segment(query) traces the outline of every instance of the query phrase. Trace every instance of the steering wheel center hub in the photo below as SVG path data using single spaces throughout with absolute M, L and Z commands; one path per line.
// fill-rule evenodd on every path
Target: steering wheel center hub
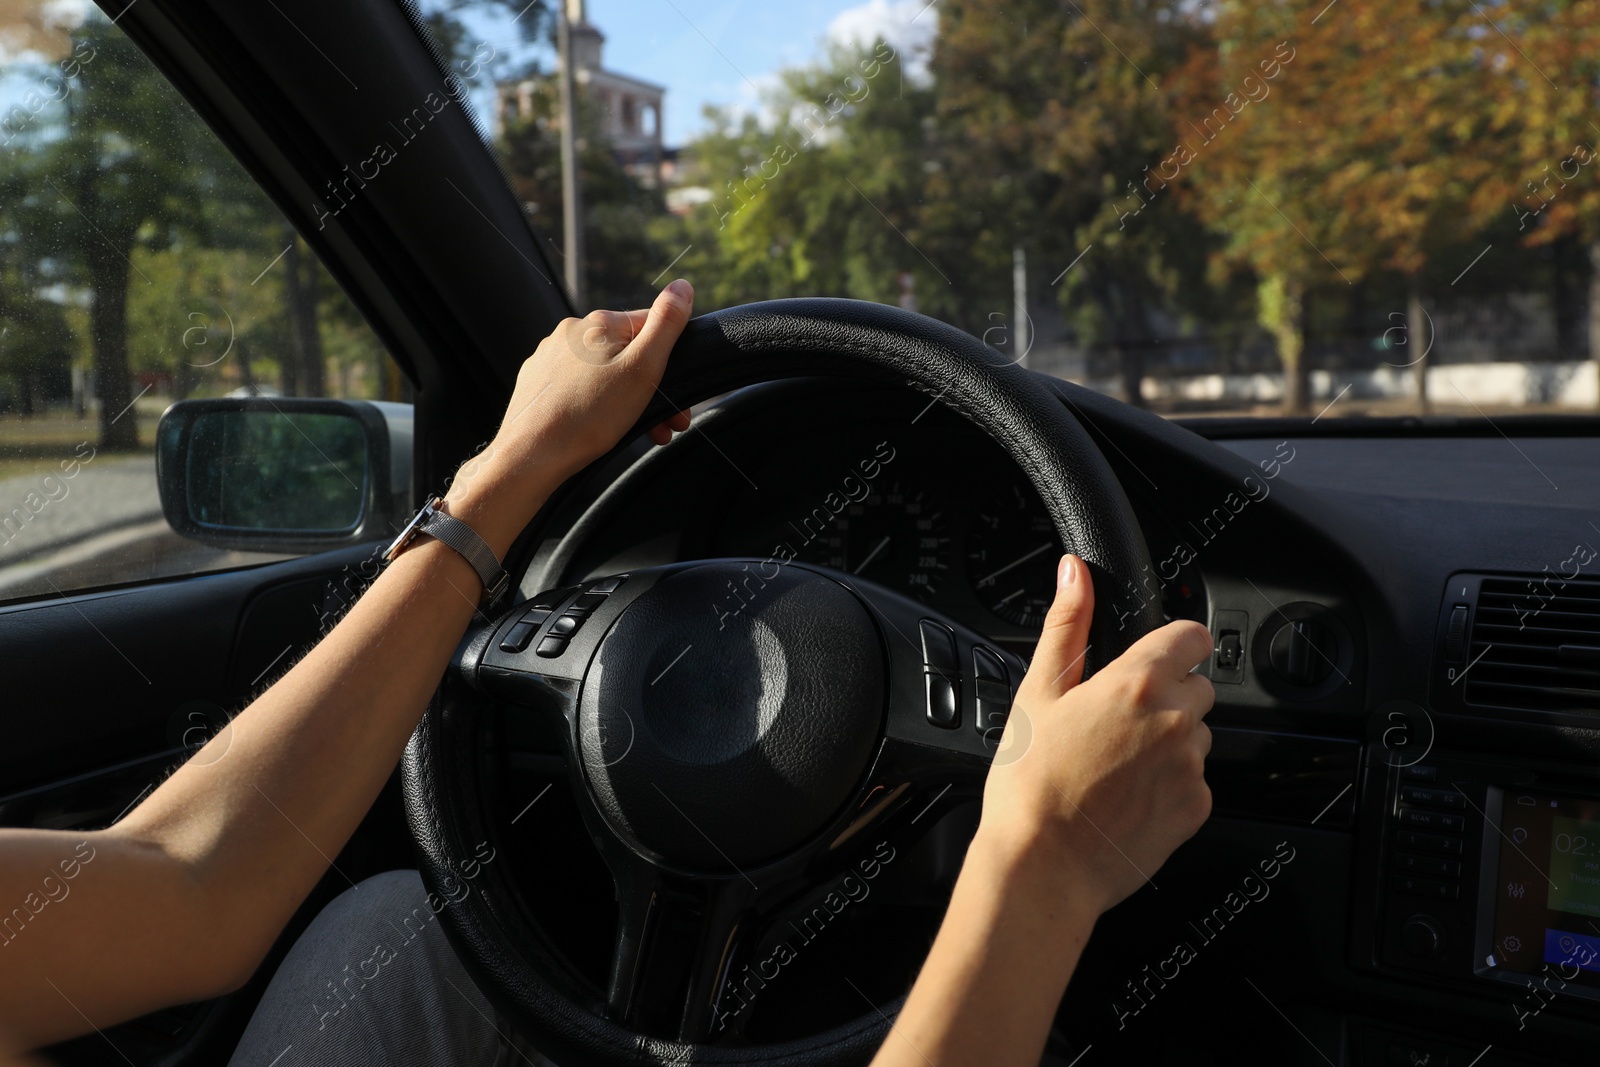
M 666 576 L 630 604 L 603 640 L 587 675 L 578 707 L 579 749 L 589 785 L 607 822 L 635 849 L 677 867 L 721 871 L 758 865 L 791 851 L 820 830 L 839 810 L 860 780 L 879 738 L 887 695 L 884 653 L 878 628 L 862 601 L 837 582 L 801 567 L 715 560 Z

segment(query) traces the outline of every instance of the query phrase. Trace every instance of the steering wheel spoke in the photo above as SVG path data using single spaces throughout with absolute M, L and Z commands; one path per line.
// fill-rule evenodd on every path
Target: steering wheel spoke
M 628 574 L 593 579 L 583 584 L 547 590 L 505 611 L 495 621 L 471 631 L 458 648 L 451 668 L 480 692 L 515 706 L 550 711 L 571 720 L 586 666 L 606 629 L 648 582 L 636 582 L 628 589 Z
M 756 893 L 755 888 L 736 880 L 729 880 L 712 886 L 701 919 L 678 1031 L 679 1040 L 696 1043 L 714 1040 L 726 1027 L 716 1025 L 726 1017 L 720 1011 L 722 994 L 728 977 L 738 969 L 738 961 L 743 955 L 743 936 L 750 917 L 750 904 Z
M 1028 732 L 1024 723 L 1006 739 L 1005 728 L 1013 710 L 1014 696 L 1028 665 L 1019 656 L 966 627 L 897 592 L 850 575 L 829 571 L 823 572 L 850 589 L 871 609 L 887 644 L 890 677 L 886 740 L 909 743 L 902 760 L 910 761 L 919 747 L 937 751 L 925 753 L 930 766 L 947 768 L 946 773 L 985 773 L 990 759 L 1015 758 L 1016 738 Z M 962 757 L 981 758 L 981 768 Z
M 680 1041 L 704 1042 L 716 1037 L 718 995 L 735 957 L 737 945 L 758 890 L 745 876 L 707 880 L 676 877 L 635 859 L 614 861 L 613 870 L 618 897 L 619 913 L 606 1003 L 611 1017 L 624 1025 L 677 1034 Z
M 665 882 L 658 872 L 642 863 L 631 863 L 614 873 L 618 905 L 618 919 L 607 991 L 607 1008 L 612 1017 L 626 1024 L 635 1025 L 643 1014 L 641 987 L 649 958 L 652 937 L 666 907 Z

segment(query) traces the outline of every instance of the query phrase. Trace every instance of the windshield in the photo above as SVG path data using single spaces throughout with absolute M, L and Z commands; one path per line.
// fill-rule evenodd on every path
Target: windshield
M 554 264 L 564 265 L 560 24 L 570 25 L 581 246 L 573 289 L 580 307 L 643 305 L 651 287 L 680 274 L 695 283 L 699 311 L 771 297 L 830 295 L 897 304 L 959 325 L 1017 361 L 1167 413 L 1466 414 L 1585 412 L 1596 408 L 1600 321 L 1596 92 L 1600 70 L 1600 5 L 1572 2 L 1361 0 L 1286 4 L 1140 0 L 890 0 L 696 4 L 631 0 L 429 2 L 422 5 L 431 30 L 473 82 L 472 103 Z

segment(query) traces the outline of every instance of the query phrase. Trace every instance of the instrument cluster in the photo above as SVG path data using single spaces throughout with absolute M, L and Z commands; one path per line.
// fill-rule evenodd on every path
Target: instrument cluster
M 917 435 L 862 433 L 820 447 L 780 451 L 746 473 L 746 484 L 727 501 L 720 514 L 709 516 L 693 556 L 749 556 L 800 561 L 856 575 L 916 598 L 999 640 L 1031 647 L 1053 598 L 1055 569 L 1063 548 L 1045 506 L 1028 479 L 997 446 L 980 436 L 957 432 Z M 1204 593 L 1198 574 L 1186 566 L 1160 587 L 1167 616 L 1204 619 Z M 1151 545 L 1168 541 L 1155 531 L 1163 524 L 1134 503 Z

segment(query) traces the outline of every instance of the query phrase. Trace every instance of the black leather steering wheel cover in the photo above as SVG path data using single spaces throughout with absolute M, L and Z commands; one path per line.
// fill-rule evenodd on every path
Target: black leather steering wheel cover
M 1037 379 L 970 335 L 932 319 L 893 307 L 858 301 L 810 298 L 762 302 L 711 313 L 691 321 L 676 345 L 658 395 L 635 428 L 640 432 L 689 404 L 759 382 L 798 376 L 832 375 L 909 385 L 958 412 L 1000 444 L 1038 491 L 1068 549 L 1084 557 L 1094 575 L 1097 602 L 1086 669 L 1107 662 L 1163 620 L 1158 597 L 1140 596 L 1134 583 L 1151 568 L 1140 528 L 1115 475 L 1084 429 Z M 880 1044 L 901 1001 L 885 1004 L 849 1023 L 799 1041 L 737 1048 L 691 1045 L 640 1036 L 596 1014 L 550 980 L 564 971 L 529 926 L 505 864 L 485 863 L 463 900 L 439 912 L 445 929 L 490 999 L 537 1023 L 544 1052 L 565 1065 L 633 1063 L 653 1065 L 712 1064 L 734 1067 L 822 1067 L 867 1062 Z M 479 789 L 485 756 L 478 702 L 449 699 L 454 682 L 448 679 L 406 748 L 401 782 L 424 883 L 434 892 L 461 881 L 460 863 L 474 843 L 499 837 L 486 818 Z
M 747 385 L 786 377 L 833 375 L 904 384 L 946 405 L 994 439 L 1027 476 L 1044 503 L 1068 550 L 1081 556 L 1090 567 L 1098 597 L 1086 665 L 1090 671 L 1121 654 L 1134 640 L 1164 623 L 1160 600 L 1137 584 L 1153 574 L 1146 544 L 1120 482 L 1084 428 L 1036 377 L 970 335 L 943 322 L 889 305 L 833 298 L 798 298 L 755 303 L 713 312 L 690 321 L 672 354 L 657 397 L 640 421 L 639 429 L 655 424 L 688 403 Z

